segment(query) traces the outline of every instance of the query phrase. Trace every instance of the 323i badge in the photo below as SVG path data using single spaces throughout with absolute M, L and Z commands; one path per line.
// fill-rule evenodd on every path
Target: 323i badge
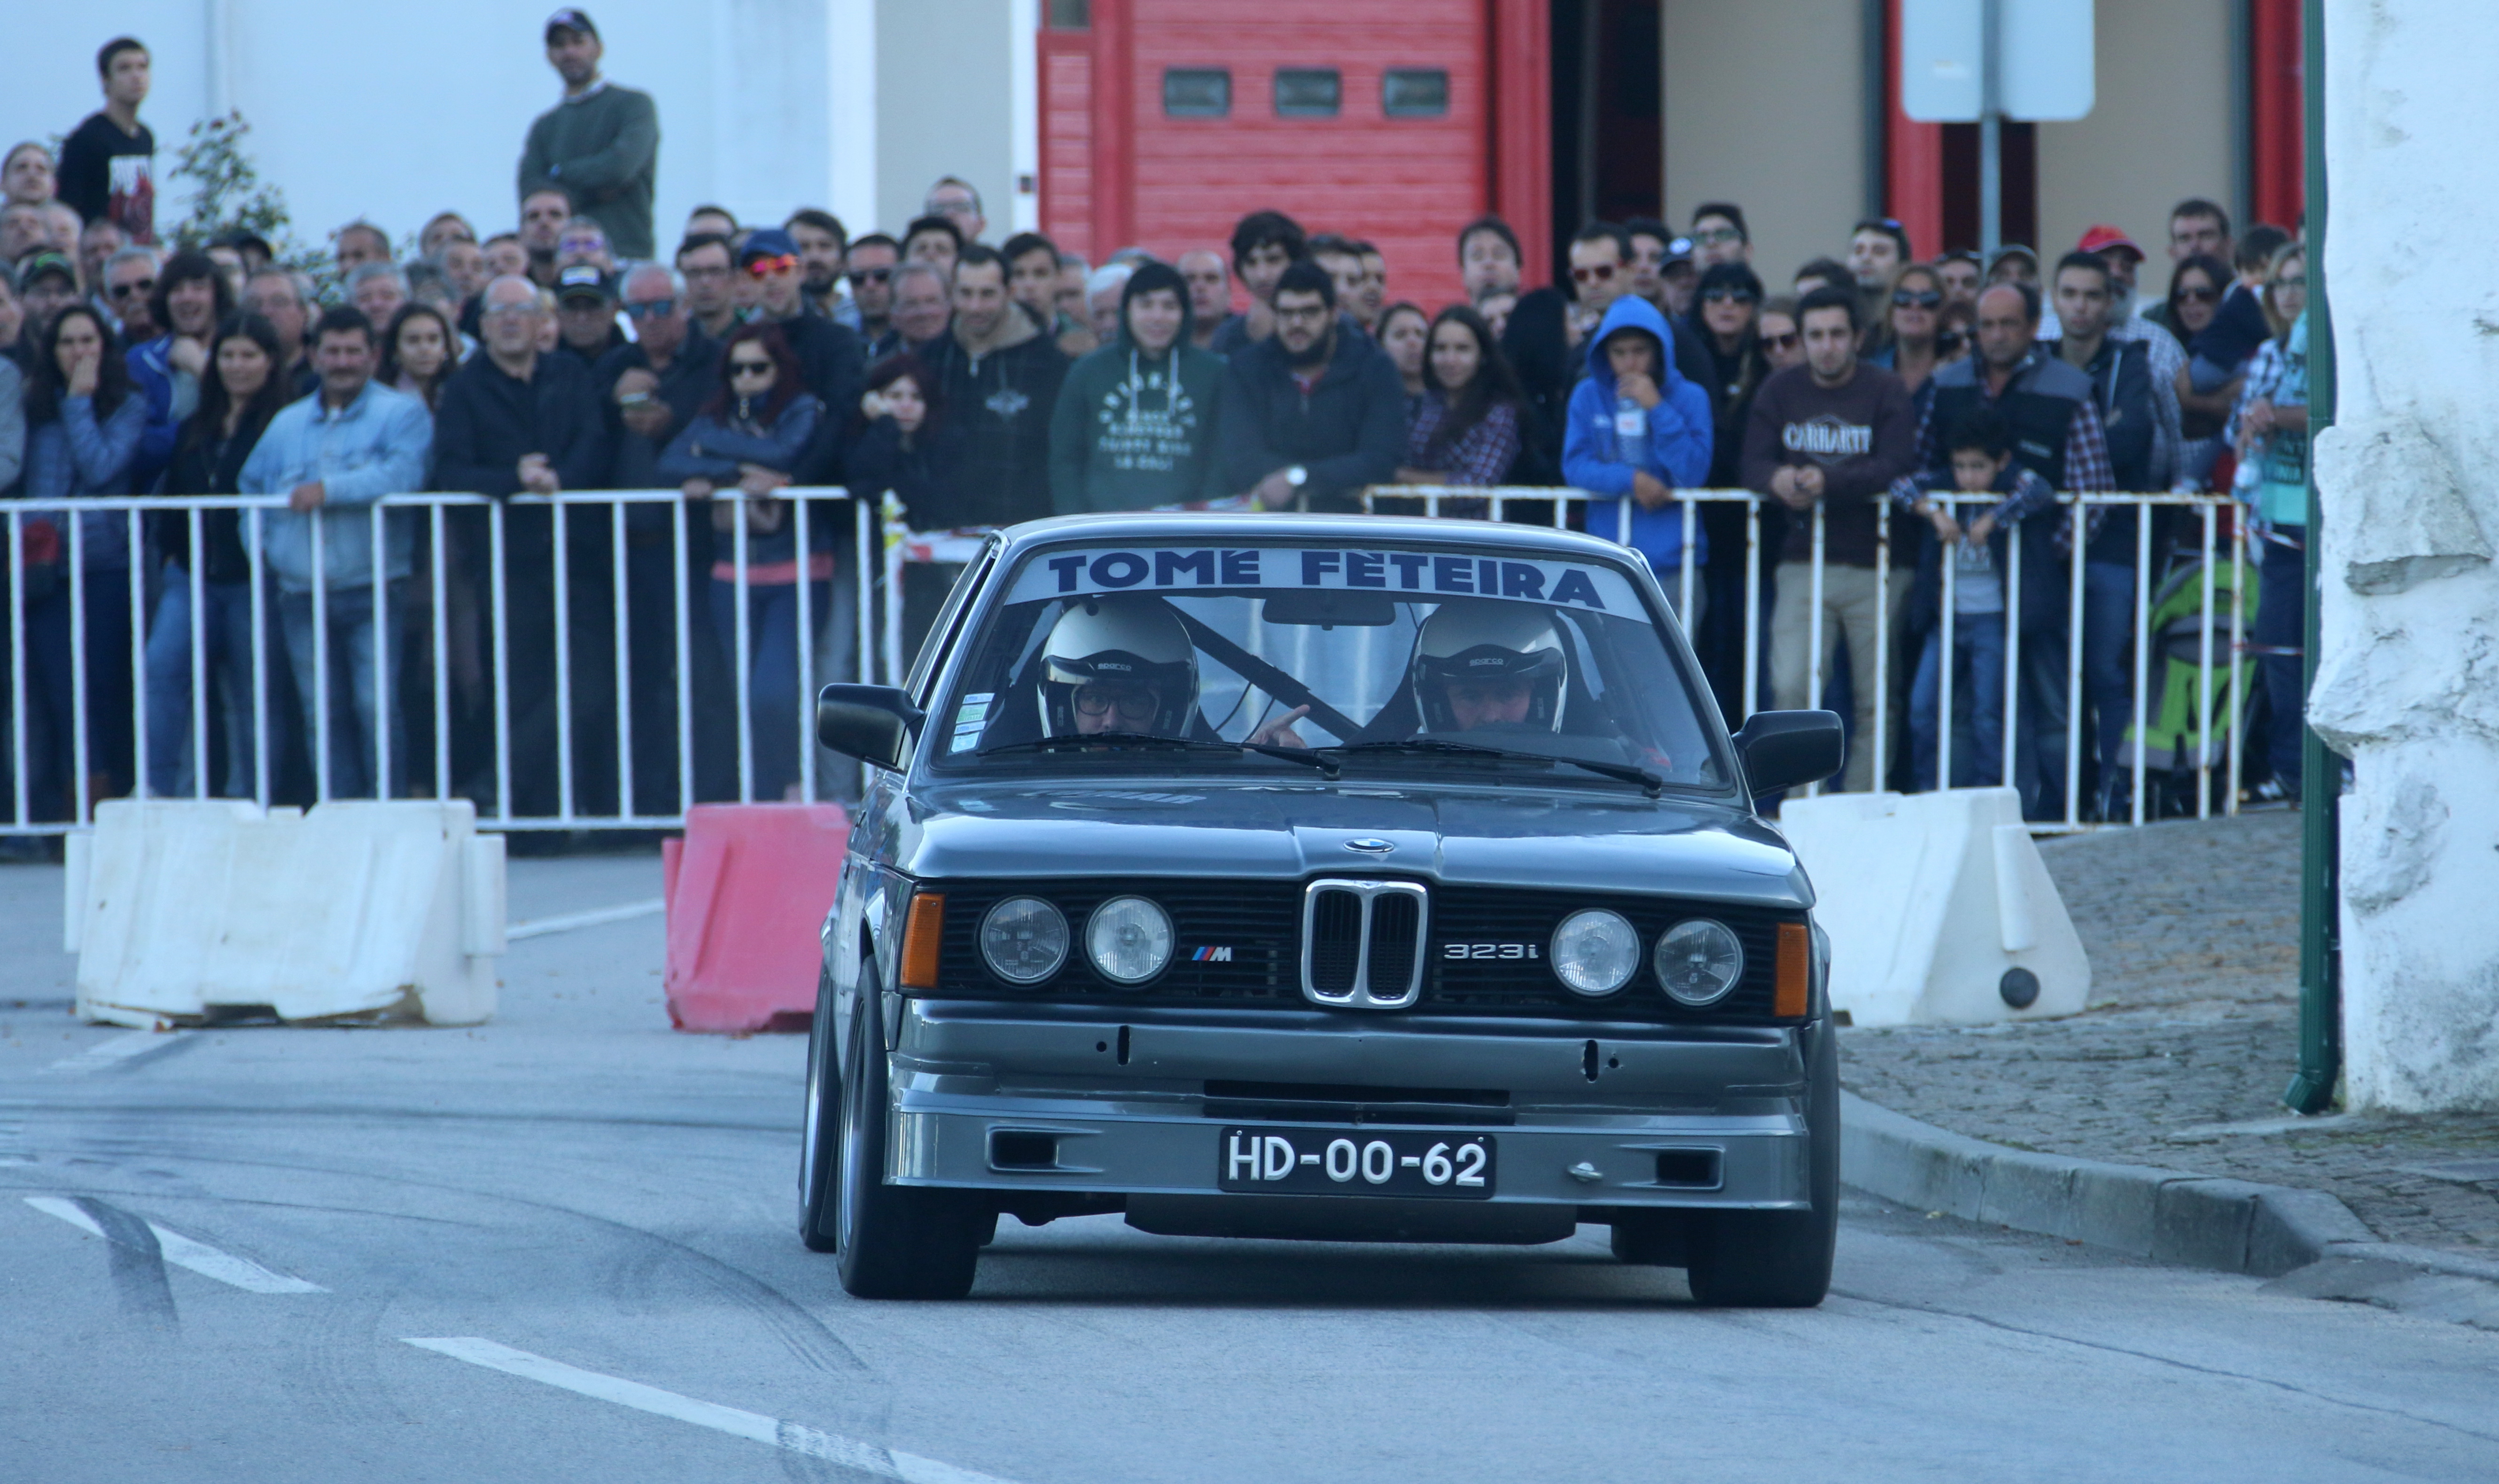
M 1235 1192 L 1487 1199 L 1494 1194 L 1495 1142 L 1491 1137 L 1373 1131 L 1336 1136 L 1305 1129 L 1286 1130 L 1226 1127 L 1219 1147 L 1218 1189 Z

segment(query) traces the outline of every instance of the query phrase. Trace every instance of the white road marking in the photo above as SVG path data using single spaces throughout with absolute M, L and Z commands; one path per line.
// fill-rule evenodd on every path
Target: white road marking
M 271 1271 L 249 1261 L 210 1246 L 150 1221 L 146 1223 L 156 1238 L 163 1260 L 232 1286 L 261 1294 L 294 1294 L 327 1292 L 323 1286 Z M 30 1206 L 102 1239 L 106 1234 L 87 1212 L 70 1200 L 54 1197 L 30 1196 L 23 1199 Z
M 81 1052 L 52 1063 L 44 1069 L 47 1073 L 76 1075 L 107 1069 L 132 1057 L 168 1045 L 184 1033 L 135 1030 L 90 1047 Z
M 617 1404 L 824 1460 L 859 1471 L 912 1484 L 1007 1484 L 993 1476 L 745 1410 L 704 1402 L 636 1382 L 584 1370 L 480 1338 L 406 1338 L 406 1343 L 471 1364 Z
M 633 919 L 665 913 L 665 899 L 653 898 L 624 905 L 510 924 L 505 931 L 506 941 L 523 939 Z

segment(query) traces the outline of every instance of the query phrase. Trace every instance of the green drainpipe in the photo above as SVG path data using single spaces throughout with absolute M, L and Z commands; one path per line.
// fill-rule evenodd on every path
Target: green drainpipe
M 2287 1105 L 2305 1115 L 2333 1107 L 2342 1067 L 2336 819 L 2344 762 L 2312 727 L 2303 735 L 2302 853 L 2300 947 L 2301 1015 L 2299 1068 L 2283 1096 Z M 2303 0 L 2305 178 L 2310 331 L 2309 409 L 2311 438 L 2334 423 L 2335 355 L 2324 265 L 2328 185 L 2324 158 L 2324 0 Z M 2324 511 L 2315 483 L 2313 455 L 2308 492 L 2309 517 L 2305 557 L 2308 599 L 2303 646 L 2303 694 L 2314 685 L 2320 641 L 2320 536 Z

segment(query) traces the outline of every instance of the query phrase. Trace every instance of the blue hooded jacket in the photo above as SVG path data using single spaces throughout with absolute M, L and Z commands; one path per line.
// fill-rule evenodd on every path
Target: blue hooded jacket
M 1661 313 L 1646 301 L 1627 294 L 1608 308 L 1596 335 L 1586 344 L 1587 373 L 1570 397 L 1562 469 L 1569 485 L 1603 495 L 1631 496 L 1634 468 L 1617 457 L 1614 428 L 1617 385 L 1604 349 L 1608 339 L 1625 328 L 1646 332 L 1657 343 L 1659 403 L 1648 411 L 1649 450 L 1642 468 L 1671 490 L 1703 486 L 1710 467 L 1714 435 L 1709 394 L 1676 371 L 1672 354 L 1673 339 Z M 1671 502 L 1653 511 L 1632 504 L 1631 545 L 1647 557 L 1655 570 L 1680 567 L 1684 519 L 1680 505 Z M 1611 536 L 1617 529 L 1605 512 L 1592 510 L 1591 531 Z M 1694 558 L 1705 562 L 1706 542 L 1696 522 Z

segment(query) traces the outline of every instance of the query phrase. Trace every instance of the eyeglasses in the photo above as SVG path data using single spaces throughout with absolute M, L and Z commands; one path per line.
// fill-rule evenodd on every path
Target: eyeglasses
M 665 317 L 674 314 L 678 304 L 672 297 L 657 300 L 626 303 L 623 307 L 628 315 L 636 319 L 652 317 Z
M 759 278 L 769 276 L 776 273 L 797 269 L 800 260 L 795 255 L 789 254 L 757 257 L 746 265 L 748 273 Z
M 772 360 L 733 359 L 729 364 L 729 373 L 732 379 L 743 376 L 764 374 L 775 369 Z
M 111 297 L 116 300 L 152 293 L 156 285 L 154 279 L 148 278 L 129 282 L 113 284 L 110 289 Z
M 1764 343 L 1771 348 L 1782 350 L 1797 348 L 1801 341 L 1801 338 L 1798 332 L 1791 331 L 1783 334 L 1773 335 L 1766 334 L 1761 337 Z
M 1742 242 L 1742 234 L 1732 226 L 1694 231 L 1690 238 L 1695 243 L 1704 246 L 1717 246 L 1736 243 Z
M 846 276 L 855 287 L 872 283 L 883 284 L 891 281 L 895 269 L 890 267 L 875 267 L 849 271 Z
M 1142 690 L 1113 690 L 1092 686 L 1078 688 L 1074 696 L 1075 707 L 1080 713 L 1089 717 L 1104 716 L 1116 708 L 1123 719 L 1140 721 L 1151 720 L 1159 708 L 1159 698 L 1153 692 Z
M 1610 281 L 1616 272 L 1616 265 L 1609 263 L 1574 267 L 1571 272 L 1574 280 L 1579 283 Z
M 1944 297 L 1938 292 L 1931 290 L 1914 291 L 1897 288 L 1893 293 L 1891 302 L 1895 306 L 1932 309 L 1940 306 Z
M 1701 297 L 1704 303 L 1712 304 L 1736 303 L 1748 305 L 1757 302 L 1757 296 L 1749 290 L 1739 288 L 1722 287 L 1704 291 Z

